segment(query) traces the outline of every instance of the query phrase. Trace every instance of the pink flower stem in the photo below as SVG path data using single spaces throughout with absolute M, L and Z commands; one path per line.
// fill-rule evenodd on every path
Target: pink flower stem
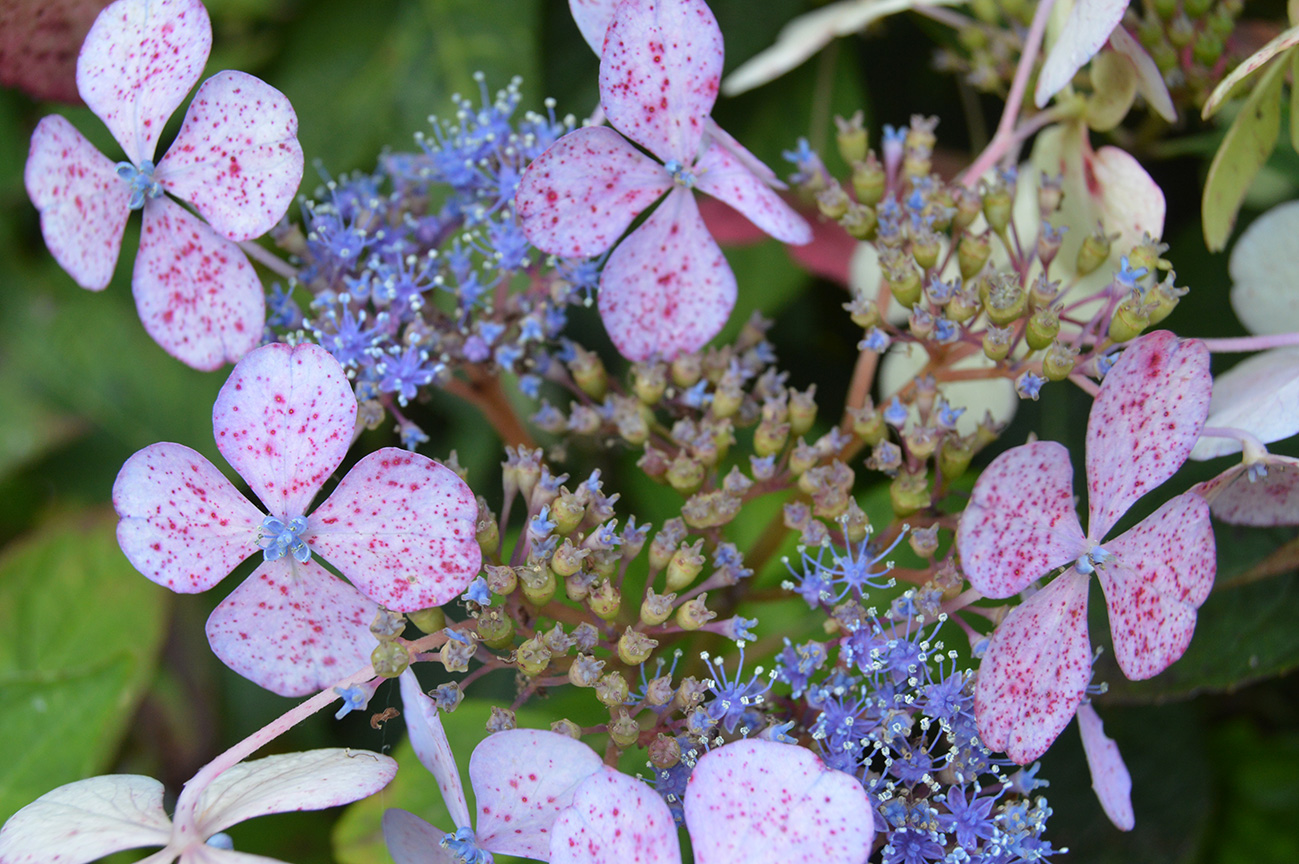
M 247 240 L 237 244 L 248 256 L 278 275 L 286 279 L 295 279 L 298 275 L 297 269 L 253 241 Z
M 1241 353 L 1295 345 L 1299 345 L 1299 332 L 1232 338 L 1213 338 L 1201 340 L 1212 353 Z
M 1200 437 L 1219 438 L 1225 438 L 1241 442 L 1243 451 L 1258 458 L 1267 452 L 1266 447 L 1257 437 L 1245 430 L 1232 427 L 1205 427 L 1201 429 Z
M 1069 380 L 1094 398 L 1099 395 L 1100 389 L 1099 385 L 1084 376 L 1080 373 L 1073 373 L 1069 375 Z

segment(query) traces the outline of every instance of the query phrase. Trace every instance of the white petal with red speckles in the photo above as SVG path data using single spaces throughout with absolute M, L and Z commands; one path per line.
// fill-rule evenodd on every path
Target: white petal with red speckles
M 1131 788 L 1131 778 L 1116 743 L 1105 735 L 1102 722 L 1089 702 L 1084 702 L 1077 711 L 1078 724 L 1095 791 L 1104 811 L 1114 825 L 1122 830 L 1131 830 L 1135 823 L 1130 796 Z
M 584 39 L 598 57 L 601 53 L 606 32 L 620 0 L 569 0 L 570 11 Z
M 165 190 L 193 204 L 218 234 L 235 241 L 257 237 L 267 232 L 283 217 L 302 179 L 303 153 L 297 138 L 298 121 L 287 97 L 269 84 L 242 72 L 222 71 L 205 81 L 194 96 L 179 133 L 158 166 L 155 177 Z
M 1116 660 L 1128 679 L 1141 680 L 1159 673 L 1184 653 L 1193 635 L 1197 609 L 1209 595 L 1216 570 L 1215 544 L 1207 502 L 1190 492 L 1172 499 L 1126 533 L 1103 545 L 1114 557 L 1096 570 L 1107 598 Z
M 995 631 L 977 674 L 974 705 L 975 716 L 982 741 L 994 751 L 1004 751 L 1016 764 L 1027 764 L 1042 755 L 1074 716 L 1091 676 L 1091 650 L 1087 625 L 1088 579 L 1071 568 L 1009 613 Z
M 1247 472 L 1249 466 L 1242 464 L 1234 465 L 1216 477 L 1192 487 L 1191 491 L 1203 497 L 1209 504 L 1213 516 L 1226 523 L 1264 527 L 1299 524 L 1299 459 L 1271 454 L 1267 454 L 1260 462 L 1266 469 L 1267 475 L 1251 481 Z
M 93 290 L 102 290 L 111 279 L 121 247 L 123 231 L 129 216 L 130 186 L 117 176 L 114 163 L 102 154 L 63 117 L 52 115 L 42 119 L 34 130 L 24 176 L 27 193 L 41 215 L 41 230 L 50 253 L 80 286 Z
M 248 354 L 234 369 L 219 394 L 213 409 L 214 434 L 219 451 L 244 479 L 272 515 L 288 520 L 302 515 L 321 486 L 342 461 L 351 444 L 358 404 L 340 364 L 323 348 L 306 342 L 293 347 L 278 343 L 262 347 Z
M 265 516 L 246 499 L 220 471 L 198 452 L 175 443 L 158 443 L 135 453 L 123 466 L 113 486 L 113 505 L 120 519 L 116 532 L 120 547 L 132 565 L 150 580 L 180 593 L 199 593 L 214 586 L 242 561 L 258 549 L 258 529 Z
M 1066 448 L 1055 442 L 1039 441 L 1011 449 L 997 457 L 979 477 L 957 528 L 957 544 L 963 571 L 975 588 L 988 597 L 1005 598 L 1022 591 L 1029 583 L 1055 568 L 1079 558 L 1087 549 L 1075 508 L 1072 486 L 1072 468 Z
M 1171 477 L 1182 466 L 1199 436 L 1207 416 L 1212 388 L 1207 348 L 1197 340 L 1183 341 L 1168 331 L 1156 331 L 1140 338 L 1127 348 L 1105 378 L 1090 413 L 1086 443 L 1086 459 L 1089 494 L 1088 538 L 1099 542 L 1136 500 Z
M 202 74 L 211 48 L 211 27 L 207 12 L 199 0 L 119 0 L 103 10 L 86 36 L 77 63 L 77 88 L 84 102 L 103 120 L 135 166 L 152 157 L 164 125 Z
M 480 570 L 482 553 L 476 538 L 477 503 L 471 490 L 454 472 L 429 458 L 397 448 L 384 448 L 368 455 L 355 465 L 327 500 L 310 517 L 303 538 L 365 594 L 388 609 L 405 612 L 441 605 L 461 594 Z
M 548 731 L 516 729 L 492 734 L 478 745 L 471 757 L 469 772 L 477 803 L 477 830 L 479 846 L 495 853 L 525 856 L 547 860 L 551 828 L 559 812 L 571 804 L 578 784 L 602 767 L 601 759 L 590 747 L 569 737 Z
M 455 854 L 439 845 L 446 833 L 413 814 L 398 808 L 389 808 L 384 813 L 382 820 L 383 833 L 388 852 L 396 864 L 456 864 L 460 859 Z
M 572 805 L 559 814 L 552 831 L 549 861 L 553 864 L 678 864 L 681 860 L 676 828 L 670 811 L 661 796 L 643 782 L 603 765 L 598 771 L 582 781 L 574 794 Z
M 616 242 L 637 215 L 674 185 L 664 168 L 628 143 L 620 134 L 606 127 L 585 127 L 563 137 L 526 168 L 515 196 L 516 211 L 529 242 L 548 253 L 572 257 L 586 257 L 602 254 Z
M 1246 358 L 1214 379 L 1208 417 L 1205 423 L 1206 427 L 1233 428 L 1246 431 L 1265 444 L 1289 438 L 1299 432 L 1299 347 L 1291 346 L 1264 351 Z M 1231 438 L 1206 437 L 1199 440 L 1190 454 L 1190 459 L 1203 460 L 1242 451 L 1241 441 Z
M 468 808 L 457 765 L 435 704 L 421 689 L 413 670 L 408 669 L 400 675 L 400 686 L 407 729 L 411 744 L 420 762 L 434 776 L 456 828 L 471 826 Z
M 697 178 L 696 188 L 700 191 L 718 198 L 737 210 L 761 229 L 782 242 L 802 245 L 810 242 L 812 238 L 811 228 L 806 221 L 781 199 L 777 193 L 744 165 L 724 147 L 714 142 L 694 168 Z
M 624 0 L 617 8 L 606 34 L 599 79 L 602 106 L 612 126 L 665 161 L 675 159 L 688 164 L 696 158 L 705 124 L 717 97 L 723 61 L 722 37 L 714 15 L 703 0 Z
M 1077 71 L 1099 51 L 1121 20 L 1130 0 L 1075 0 L 1054 44 L 1046 56 L 1035 90 L 1035 103 L 1039 109 L 1044 107 L 1051 97 L 1070 82 Z
M 212 612 L 205 627 L 212 650 L 231 669 L 260 686 L 284 696 L 302 696 L 321 690 L 367 666 L 376 641 L 368 629 L 378 606 L 312 560 L 303 565 L 289 556 L 262 564 Z
M 692 194 L 683 188 L 674 189 L 649 218 L 613 251 L 602 273 L 598 307 L 608 332 L 618 350 L 630 360 L 644 360 L 656 355 L 666 359 L 697 350 L 721 330 L 736 302 L 736 281 L 728 263 L 703 222 Z
M 860 864 L 868 859 L 874 832 L 871 802 L 861 784 L 850 775 L 827 768 L 815 754 L 799 746 L 762 740 L 741 740 L 711 751 L 699 759 L 691 775 L 684 801 L 685 818 L 697 864 L 729 864 L 740 860 L 752 864 L 779 864 L 799 860 Z
M 146 201 L 140 249 L 135 262 L 132 284 L 138 312 L 148 334 L 170 354 L 195 369 L 213 370 L 228 362 L 236 362 L 260 343 L 265 317 L 265 301 L 261 283 L 242 250 L 165 196 Z
M 150 846 L 164 846 L 170 841 L 171 823 L 162 806 L 164 785 L 153 778 L 135 775 L 107 775 L 74 782 L 54 789 L 18 811 L 0 829 L 0 861 L 4 864 L 84 864 L 118 851 Z
M 705 122 L 705 132 L 715 143 L 728 151 L 732 157 L 756 176 L 762 182 L 776 189 L 788 189 L 787 185 L 779 179 L 774 171 L 746 148 L 741 143 L 709 117 Z

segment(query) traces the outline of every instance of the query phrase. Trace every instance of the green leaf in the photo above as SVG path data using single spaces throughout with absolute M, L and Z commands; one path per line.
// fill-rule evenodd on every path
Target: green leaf
M 1277 36 L 1251 56 L 1247 58 L 1217 85 L 1204 104 L 1201 115 L 1205 120 L 1212 116 L 1232 94 L 1238 84 L 1258 70 L 1268 64 L 1275 58 L 1299 44 L 1299 27 L 1292 27 Z M 1284 68 L 1285 64 L 1283 60 L 1275 65 Z M 1267 72 L 1274 75 L 1275 66 Z
M 1290 108 L 1290 134 L 1292 147 L 1295 151 L 1299 151 L 1299 88 L 1295 82 L 1299 82 L 1299 51 L 1291 53 L 1291 83 L 1290 93 L 1291 97 Z
M 1209 859 L 1224 864 L 1280 864 L 1299 860 L 1299 837 L 1293 829 L 1294 802 L 1299 799 L 1299 735 L 1292 730 L 1264 733 L 1247 720 L 1239 718 L 1215 732 L 1209 752 L 1215 756 L 1225 788 L 1221 796 L 1218 829 L 1213 832 Z
M 1280 96 L 1287 64 L 1276 63 L 1271 65 L 1232 124 L 1209 169 L 1202 200 L 1202 216 L 1206 244 L 1212 251 L 1220 251 L 1225 247 L 1241 205 L 1255 176 L 1274 148 L 1280 127 Z
M 54 449 L 72 439 L 84 431 L 84 425 L 73 414 L 52 408 L 21 384 L 8 364 L 0 364 L 0 403 L 7 407 L 0 415 L 0 477 Z
M 139 575 L 119 551 L 115 536 L 115 520 L 103 515 L 53 523 L 8 550 L 0 564 L 0 740 L 7 742 L 7 758 L 0 765 L 0 822 L 53 787 L 107 770 L 152 673 L 165 631 L 168 593 Z

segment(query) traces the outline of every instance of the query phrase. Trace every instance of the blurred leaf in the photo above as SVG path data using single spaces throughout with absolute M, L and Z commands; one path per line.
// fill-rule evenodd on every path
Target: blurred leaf
M 7 407 L 0 415 L 0 477 L 54 449 L 76 436 L 85 428 L 72 414 L 53 409 L 37 398 L 16 380 L 9 365 L 0 366 L 0 403 Z
M 1215 760 L 1225 788 L 1221 789 L 1219 826 L 1211 838 L 1211 859 L 1220 864 L 1287 864 L 1299 860 L 1299 832 L 1295 831 L 1293 815 L 1299 811 L 1299 735 L 1293 731 L 1265 734 L 1244 719 L 1238 719 L 1215 732 L 1209 752 L 1218 756 Z
M 8 550 L 0 564 L 0 724 L 0 739 L 8 743 L 8 756 L 0 766 L 0 821 L 56 786 L 108 769 L 127 724 L 151 675 L 165 631 L 168 593 L 140 576 L 121 554 L 115 538 L 115 519 L 101 515 L 51 524 Z
M 1232 96 L 1238 85 L 1255 72 L 1268 64 L 1279 55 L 1283 55 L 1299 43 L 1299 28 L 1292 27 L 1278 35 L 1257 51 L 1248 57 L 1219 82 L 1205 102 L 1201 114 L 1202 118 L 1207 119 L 1215 114 L 1219 107 Z M 1274 66 L 1286 66 L 1284 56 Z M 1268 75 L 1275 70 L 1270 69 Z M 1261 82 L 1258 87 L 1264 86 Z

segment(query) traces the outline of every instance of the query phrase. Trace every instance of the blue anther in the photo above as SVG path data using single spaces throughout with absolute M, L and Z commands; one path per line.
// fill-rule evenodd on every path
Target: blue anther
M 673 159 L 665 163 L 664 167 L 672 178 L 674 183 L 685 186 L 687 188 L 693 188 L 696 182 L 693 173 L 686 169 L 681 161 Z
M 302 516 L 295 517 L 286 524 L 283 520 L 273 516 L 267 516 L 263 521 L 257 543 L 264 551 L 264 561 L 274 561 L 290 553 L 299 563 L 305 563 L 310 560 L 311 552 L 309 545 L 300 535 L 307 529 L 307 520 Z
M 138 168 L 130 162 L 121 162 L 116 165 L 116 172 L 119 178 L 128 183 L 131 191 L 131 196 L 128 203 L 129 208 L 133 210 L 143 209 L 146 198 L 159 198 L 162 194 L 162 187 L 154 178 L 155 164 L 150 160 L 144 160 Z
M 1074 567 L 1078 572 L 1084 575 L 1091 575 L 1099 567 L 1103 566 L 1113 555 L 1102 547 L 1098 545 L 1076 561 Z

